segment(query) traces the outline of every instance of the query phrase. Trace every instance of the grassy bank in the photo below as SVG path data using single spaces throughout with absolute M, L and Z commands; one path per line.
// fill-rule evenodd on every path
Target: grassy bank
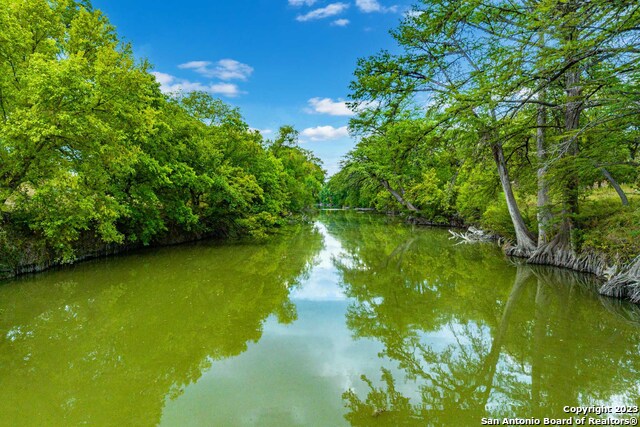
M 582 198 L 579 212 L 576 216 L 576 224 L 577 228 L 574 232 L 574 237 L 577 250 L 583 253 L 596 253 L 603 257 L 609 262 L 627 263 L 640 254 L 640 193 L 627 186 L 623 186 L 629 201 L 629 206 L 623 206 L 619 197 L 611 187 L 605 186 L 592 191 L 589 195 Z M 490 205 L 477 221 L 471 221 L 472 224 L 490 232 L 511 239 L 515 239 L 512 223 L 505 203 Z M 537 233 L 536 220 L 536 206 L 533 198 L 521 201 L 522 211 L 526 221 L 531 227 L 532 231 Z

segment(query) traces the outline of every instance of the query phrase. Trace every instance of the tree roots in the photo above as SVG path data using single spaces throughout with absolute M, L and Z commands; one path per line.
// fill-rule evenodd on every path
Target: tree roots
M 629 300 L 635 303 L 640 303 L 640 255 L 627 265 L 612 264 L 608 262 L 601 256 L 595 253 L 576 254 L 562 239 L 555 239 L 531 252 L 530 249 L 508 243 L 503 246 L 505 254 L 511 257 L 525 258 L 527 264 L 544 265 L 566 268 L 576 271 L 595 275 L 607 281 L 600 288 L 599 293 L 602 295 Z M 450 231 L 452 238 L 460 239 L 460 243 L 470 243 L 489 240 L 486 233 L 476 229 L 471 229 L 465 233 L 461 233 Z
M 608 278 L 607 282 L 601 287 L 600 292 L 603 295 L 620 298 L 625 298 L 630 300 L 635 303 L 640 303 L 640 255 L 629 264 L 613 270 Z

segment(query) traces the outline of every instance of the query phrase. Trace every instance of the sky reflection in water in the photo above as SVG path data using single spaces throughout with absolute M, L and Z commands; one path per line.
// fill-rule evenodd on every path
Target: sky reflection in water
M 562 406 L 639 402 L 640 335 L 638 307 L 596 296 L 587 278 L 560 270 L 510 265 L 493 245 L 453 245 L 446 230 L 416 229 L 383 216 L 345 212 L 325 212 L 314 226 L 301 226 L 266 243 L 206 243 L 151 250 L 12 281 L 0 287 L 0 425 L 120 424 L 125 425 L 477 425 L 483 416 L 564 416 Z

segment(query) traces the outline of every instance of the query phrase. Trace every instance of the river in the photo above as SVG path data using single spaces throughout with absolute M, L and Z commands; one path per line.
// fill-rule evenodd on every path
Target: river
M 640 404 L 640 309 L 631 304 L 598 296 L 589 278 L 559 269 L 518 265 L 506 259 L 494 244 L 454 244 L 446 230 L 408 226 L 393 218 L 368 213 L 324 211 L 313 225 L 298 225 L 265 242 L 205 242 L 147 250 L 8 281 L 0 285 L 0 425 L 15 426 L 111 425 L 116 426 L 199 426 L 480 425 L 483 417 L 568 418 L 565 407 Z

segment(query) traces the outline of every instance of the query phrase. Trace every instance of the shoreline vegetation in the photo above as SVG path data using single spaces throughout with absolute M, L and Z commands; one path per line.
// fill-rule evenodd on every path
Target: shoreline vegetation
M 598 291 L 600 295 L 621 299 L 625 299 L 637 304 L 640 303 L 640 256 L 633 257 L 629 254 L 622 256 L 618 253 L 599 252 L 595 249 L 579 254 L 574 258 L 568 260 L 566 265 L 551 264 L 540 262 L 534 258 L 528 258 L 512 254 L 513 242 L 512 237 L 507 237 L 502 234 L 477 228 L 472 224 L 466 224 L 457 219 L 444 220 L 441 218 L 437 221 L 421 217 L 414 212 L 390 211 L 378 211 L 372 208 L 357 208 L 345 207 L 346 210 L 364 211 L 390 215 L 405 215 L 407 223 L 420 226 L 448 228 L 452 239 L 456 239 L 459 243 L 470 244 L 485 242 L 496 242 L 503 250 L 506 256 L 522 260 L 525 264 L 554 267 L 594 276 L 601 284 Z M 615 235 L 616 231 L 627 231 L 608 229 L 610 233 Z M 602 229 L 597 227 L 593 232 L 600 233 Z M 462 231 L 452 230 L 451 228 L 457 229 Z
M 298 132 L 290 126 L 282 126 L 271 141 L 245 123 L 239 110 L 203 92 L 163 94 L 148 62 L 135 60 L 131 46 L 121 42 L 107 18 L 87 1 L 0 0 L 0 276 L 11 276 L 26 271 L 35 271 L 85 258 L 150 245 L 168 244 L 204 237 L 230 237 L 248 235 L 260 240 L 314 205 L 326 177 L 318 158 L 298 145 Z
M 0 0 L 0 191 L 0 278 L 151 245 L 165 245 L 207 237 L 223 238 L 247 235 L 261 240 L 318 203 L 334 206 L 359 206 L 366 210 L 401 211 L 418 223 L 470 225 L 506 239 L 505 254 L 525 259 L 529 263 L 561 267 L 594 274 L 607 280 L 600 293 L 640 302 L 640 33 L 640 12 L 633 2 L 550 0 L 535 2 L 443 2 L 420 0 L 392 33 L 399 53 L 384 52 L 358 61 L 348 103 L 354 114 L 348 129 L 359 142 L 342 162 L 342 169 L 327 181 L 319 159 L 299 145 L 297 130 L 284 125 L 271 141 L 246 124 L 239 110 L 203 92 L 163 94 L 148 62 L 135 60 L 131 46 L 121 42 L 107 18 L 88 1 Z
M 640 10 L 630 2 L 559 0 L 525 2 L 492 0 L 467 2 L 420 0 L 391 34 L 397 45 L 393 53 L 386 50 L 359 60 L 350 89 L 351 109 L 358 114 L 350 121 L 350 132 L 361 139 L 344 160 L 341 171 L 331 178 L 321 194 L 324 203 L 403 211 L 435 223 L 453 221 L 473 225 L 511 240 L 504 252 L 533 264 L 549 265 L 592 273 L 609 279 L 600 292 L 640 303 L 640 196 L 640 42 Z

